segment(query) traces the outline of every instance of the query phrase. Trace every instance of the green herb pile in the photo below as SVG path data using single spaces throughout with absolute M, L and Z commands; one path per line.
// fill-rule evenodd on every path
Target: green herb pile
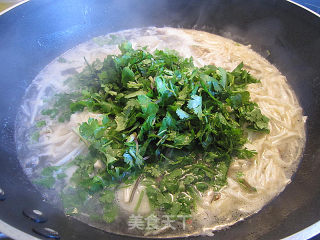
M 74 112 L 85 110 L 104 114 L 102 120 L 89 118 L 88 122 L 82 123 L 77 131 L 82 141 L 86 143 L 90 151 L 88 156 L 80 156 L 74 162 L 78 167 L 72 179 L 77 189 L 85 194 L 99 194 L 101 204 L 106 204 L 104 219 L 110 223 L 115 217 L 117 213 L 108 206 L 113 201 L 109 194 L 123 182 L 134 184 L 140 182 L 146 186 L 146 193 L 153 211 L 161 211 L 174 216 L 191 213 L 195 208 L 199 192 L 203 192 L 210 188 L 217 192 L 225 185 L 229 166 L 234 158 L 247 159 L 253 157 L 257 152 L 245 148 L 247 130 L 268 133 L 268 118 L 262 114 L 257 104 L 250 100 L 250 95 L 246 88 L 248 84 L 260 82 L 245 71 L 241 62 L 231 73 L 222 68 L 210 65 L 199 68 L 194 66 L 192 58 L 184 59 L 175 52 L 170 50 L 165 51 L 157 50 L 153 53 L 146 52 L 146 47 L 135 51 L 129 42 L 119 45 L 122 54 L 115 56 L 107 56 L 102 63 L 98 60 L 91 64 L 86 61 L 87 65 L 84 71 L 66 81 L 78 90 L 71 93 L 58 95 L 51 108 L 44 110 L 43 114 L 66 122 Z M 102 161 L 104 167 L 96 171 L 94 165 L 98 160 Z

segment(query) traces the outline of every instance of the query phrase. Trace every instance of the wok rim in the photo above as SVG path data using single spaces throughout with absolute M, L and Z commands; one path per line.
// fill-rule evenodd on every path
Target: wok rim
M 15 4 L 0 12 L 0 16 L 6 13 L 7 12 L 8 12 L 13 9 L 25 3 L 31 1 L 29 0 L 25 0 L 21 1 Z
M 6 223 L 0 219 L 0 228 L 2 233 L 9 237 L 14 239 L 25 240 L 42 240 L 39 238 L 35 237 L 20 230 Z M 310 239 L 320 233 L 320 219 L 319 221 L 287 237 L 280 239 L 283 240 L 297 240 L 306 239 L 304 240 Z

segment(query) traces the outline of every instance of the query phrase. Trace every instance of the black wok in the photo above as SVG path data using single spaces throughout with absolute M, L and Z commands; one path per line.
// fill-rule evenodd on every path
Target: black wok
M 118 236 L 101 231 L 66 216 L 60 211 L 43 201 L 41 194 L 31 184 L 22 170 L 17 159 L 14 138 L 14 129 L 15 117 L 26 88 L 41 69 L 53 59 L 74 46 L 97 36 L 124 29 L 149 26 L 166 26 L 198 29 L 224 35 L 244 44 L 251 44 L 254 49 L 278 67 L 287 78 L 295 91 L 304 110 L 304 114 L 308 116 L 307 125 L 307 142 L 300 166 L 292 181 L 280 195 L 258 213 L 224 231 L 215 232 L 214 237 L 195 237 L 191 239 L 281 239 L 305 228 L 320 220 L 320 125 L 320 18 L 304 9 L 284 0 L 210 0 L 177 0 L 173 1 L 167 0 L 130 0 L 113 1 L 93 0 L 61 0 L 57 1 L 43 0 L 36 0 L 24 4 L 0 17 L 0 171 L 0 187 L 6 195 L 0 195 L 0 231 L 19 240 L 26 239 L 43 238 L 32 230 L 47 227 L 57 231 L 62 239 L 96 239 L 129 239 L 129 236 Z M 48 221 L 44 223 L 37 223 L 24 216 L 22 212 L 29 209 L 38 209 L 47 216 Z M 305 239 L 311 233 L 303 232 Z

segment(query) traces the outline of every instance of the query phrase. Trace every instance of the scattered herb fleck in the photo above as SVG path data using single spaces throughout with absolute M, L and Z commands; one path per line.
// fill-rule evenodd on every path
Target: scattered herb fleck
M 67 60 L 65 58 L 61 57 L 59 57 L 57 61 L 60 63 L 67 63 Z

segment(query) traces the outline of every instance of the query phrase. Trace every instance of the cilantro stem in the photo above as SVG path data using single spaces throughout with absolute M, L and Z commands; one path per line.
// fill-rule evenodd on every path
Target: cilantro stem
M 87 147 L 91 146 L 90 145 L 87 140 L 83 138 L 79 132 L 74 128 L 72 128 L 72 131 L 78 136 L 79 136 L 80 139 L 84 142 Z
M 136 181 L 131 192 L 129 200 L 129 203 L 132 202 L 133 199 L 136 191 L 138 187 L 138 186 L 142 180 L 143 179 L 143 175 L 140 175 Z
M 93 66 L 89 64 L 85 56 L 84 58 L 85 62 L 93 75 L 96 77 L 97 77 L 97 75 L 96 70 L 92 67 Z
M 144 198 L 145 190 L 144 190 L 140 193 L 138 201 L 134 209 L 134 213 L 137 214 L 137 212 L 139 209 L 142 202 L 143 196 Z
M 249 184 L 244 178 L 238 178 L 237 181 L 243 189 L 244 189 L 249 192 L 257 192 L 257 189 Z
M 215 172 L 211 169 L 204 165 L 200 164 L 194 164 L 186 171 L 191 171 L 191 169 L 198 168 L 202 169 L 213 174 L 215 174 Z
M 220 199 L 221 195 L 220 193 L 216 192 L 214 192 L 211 200 L 210 201 L 211 204 L 213 201 L 216 201 Z

